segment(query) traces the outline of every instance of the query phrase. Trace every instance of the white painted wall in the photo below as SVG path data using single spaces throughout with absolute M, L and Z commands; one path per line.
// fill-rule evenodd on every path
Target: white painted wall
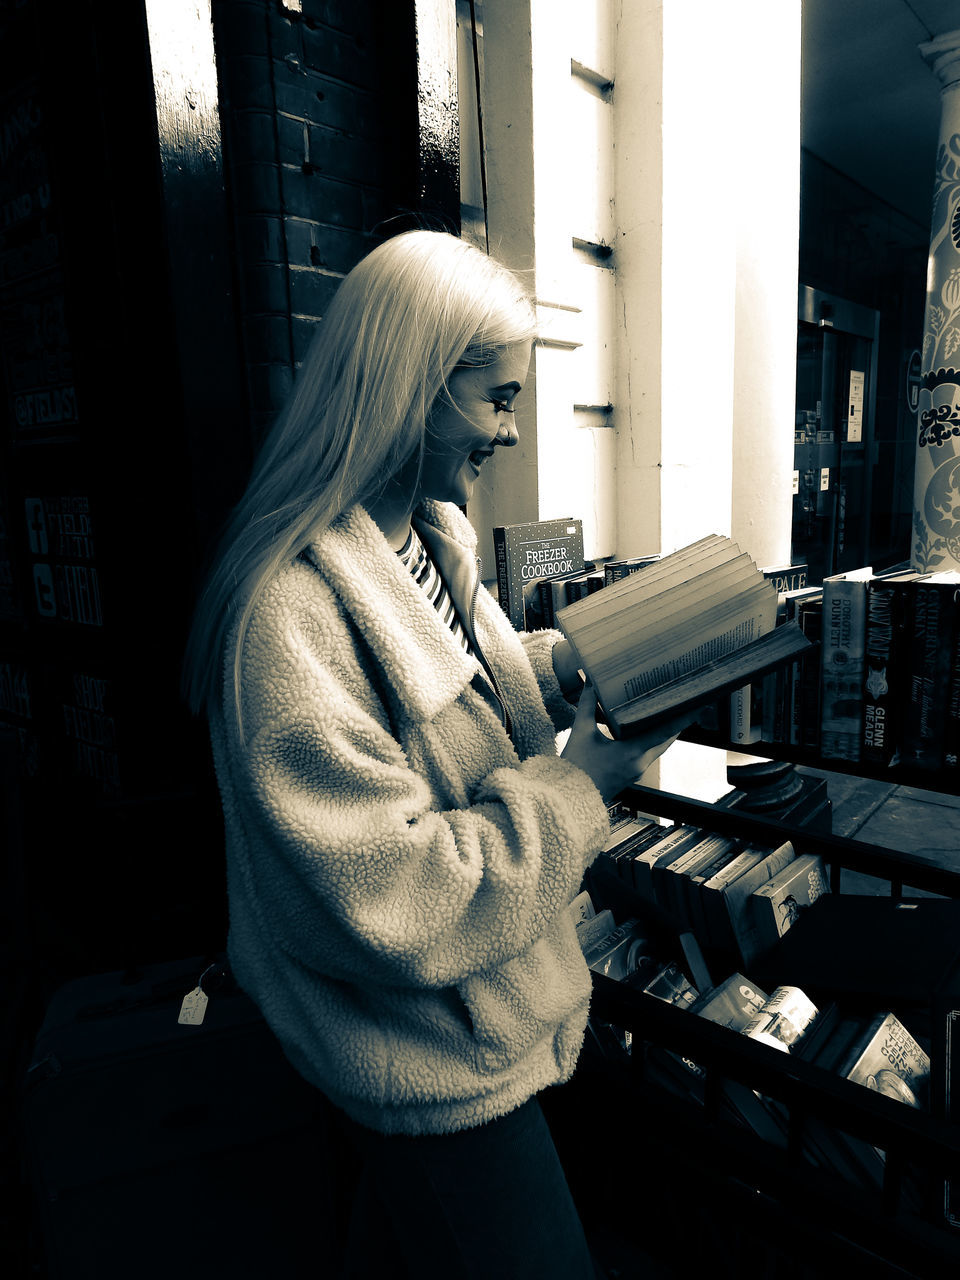
M 797 262 L 799 215 L 800 1 L 731 0 L 722 6 L 704 0 L 621 0 L 617 25 L 616 205 L 620 356 L 618 363 L 618 555 L 670 550 L 710 531 L 729 533 L 763 565 L 789 559 L 795 386 Z
M 574 514 L 584 520 L 585 552 L 590 558 L 670 550 L 710 531 L 731 533 L 762 565 L 786 561 L 790 551 L 799 206 L 800 0 L 615 0 L 484 0 L 484 111 L 491 251 L 518 268 L 532 270 L 545 344 L 536 351 L 533 380 L 517 411 L 523 445 L 498 459 L 486 493 L 470 506 L 483 542 L 491 524 Z M 608 262 L 592 266 L 572 248 L 574 239 L 612 246 Z M 609 415 L 575 407 L 613 405 Z

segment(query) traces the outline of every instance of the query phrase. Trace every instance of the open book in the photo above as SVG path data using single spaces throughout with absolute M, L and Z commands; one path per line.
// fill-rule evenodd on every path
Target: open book
M 597 689 L 598 701 L 614 736 L 628 736 L 635 727 L 708 704 L 781 665 L 794 661 L 811 645 L 795 621 L 777 626 L 777 590 L 747 554 L 728 538 L 715 533 L 667 555 L 608 587 L 557 611 L 557 622 L 578 655 L 579 665 Z

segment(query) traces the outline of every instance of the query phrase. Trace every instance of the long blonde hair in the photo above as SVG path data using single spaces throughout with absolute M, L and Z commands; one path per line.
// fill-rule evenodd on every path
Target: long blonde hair
M 221 681 L 227 656 L 231 657 L 233 702 L 240 726 L 241 652 L 252 612 L 271 579 L 341 514 L 356 503 L 370 504 L 411 459 L 422 459 L 429 410 L 455 367 L 492 365 L 509 345 L 534 339 L 534 312 L 529 296 L 514 274 L 468 243 L 444 232 L 410 231 L 384 242 L 358 263 L 342 281 L 310 345 L 289 400 L 262 444 L 246 489 L 227 522 L 196 609 L 186 651 L 183 694 L 194 713 L 212 710 L 222 695 Z

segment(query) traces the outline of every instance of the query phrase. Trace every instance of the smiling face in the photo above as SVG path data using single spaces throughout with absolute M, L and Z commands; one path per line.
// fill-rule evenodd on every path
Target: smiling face
M 484 367 L 457 369 L 448 379 L 448 396 L 442 393 L 430 414 L 418 496 L 464 505 L 470 497 L 482 467 L 497 447 L 515 445 L 519 438 L 513 419 L 514 404 L 526 378 L 531 354 L 530 345 L 522 343 L 508 347 L 495 363 Z

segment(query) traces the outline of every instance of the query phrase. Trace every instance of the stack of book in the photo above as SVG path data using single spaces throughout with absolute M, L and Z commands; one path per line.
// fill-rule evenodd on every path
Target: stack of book
M 592 565 L 584 560 L 581 522 L 566 519 L 495 528 L 499 601 L 517 628 L 560 627 L 572 645 L 581 668 L 597 688 L 600 708 L 617 738 L 687 711 L 696 712 L 704 727 L 739 746 L 760 742 L 798 747 L 823 758 L 884 768 L 898 764 L 927 772 L 960 771 L 960 570 L 920 574 L 903 565 L 878 573 L 870 565 L 826 577 L 820 585 L 809 585 L 802 564 L 761 569 L 729 538 L 712 534 L 672 553 Z
M 492 531 L 496 558 L 498 600 L 505 613 L 518 630 L 537 630 L 555 627 L 557 610 L 624 578 L 659 559 L 657 554 L 592 562 L 584 559 L 582 521 L 573 517 L 494 526 Z
M 799 660 L 772 694 L 774 707 L 764 707 L 762 740 L 810 749 L 825 758 L 883 768 L 898 764 L 928 772 L 957 771 L 960 757 L 960 570 L 923 574 L 901 566 L 878 574 L 867 566 L 825 578 L 820 587 L 807 587 L 781 594 L 781 612 L 820 646 L 818 655 Z
M 795 922 L 802 911 L 829 890 L 821 860 L 817 855 L 797 854 L 789 840 L 773 848 L 716 834 L 691 824 L 662 825 L 651 820 L 637 819 L 615 826 L 600 859 L 605 868 L 679 933 L 691 932 L 704 952 L 722 955 L 749 966 L 773 947 Z

